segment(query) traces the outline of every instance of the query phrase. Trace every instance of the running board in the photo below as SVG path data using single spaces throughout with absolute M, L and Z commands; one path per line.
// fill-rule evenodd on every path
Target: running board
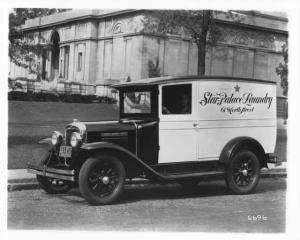
M 167 180 L 175 180 L 180 179 L 204 177 L 210 177 L 217 176 L 215 177 L 225 176 L 226 173 L 223 171 L 210 171 L 206 172 L 201 172 L 185 173 L 179 174 L 181 173 L 173 174 L 167 174 L 161 175 Z

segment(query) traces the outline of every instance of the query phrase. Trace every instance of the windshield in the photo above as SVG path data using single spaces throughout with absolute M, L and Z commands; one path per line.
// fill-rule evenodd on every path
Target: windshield
M 132 91 L 130 92 L 125 92 L 123 93 L 124 105 L 124 113 L 129 114 L 137 113 L 146 114 L 151 113 L 151 92 L 149 91 Z

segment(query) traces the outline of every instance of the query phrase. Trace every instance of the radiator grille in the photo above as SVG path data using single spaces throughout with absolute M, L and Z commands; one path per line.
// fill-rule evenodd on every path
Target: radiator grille
M 68 146 L 72 145 L 70 144 L 71 136 L 73 132 L 78 132 L 78 133 L 80 132 L 78 128 L 73 126 L 74 127 L 70 127 L 66 129 L 65 138 L 65 144 Z

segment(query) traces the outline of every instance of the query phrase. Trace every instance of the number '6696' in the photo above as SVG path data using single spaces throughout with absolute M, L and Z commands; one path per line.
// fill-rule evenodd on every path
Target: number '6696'
M 269 219 L 265 216 L 263 215 L 248 215 L 248 220 L 251 221 L 265 221 Z

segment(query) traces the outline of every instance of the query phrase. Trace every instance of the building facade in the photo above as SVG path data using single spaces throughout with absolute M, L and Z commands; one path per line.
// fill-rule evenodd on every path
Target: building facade
M 91 86 L 105 85 L 128 80 L 134 81 L 151 76 L 151 69 L 161 76 L 197 75 L 197 48 L 190 37 L 182 32 L 175 35 L 161 36 L 151 34 L 144 29 L 143 19 L 148 10 L 72 10 L 48 16 L 27 20 L 22 27 L 24 33 L 32 35 L 34 43 L 45 44 L 45 57 L 36 60 L 42 81 L 55 87 L 66 83 L 83 84 Z M 221 15 L 215 20 L 222 30 L 222 35 L 216 45 L 207 47 L 206 58 L 206 75 L 220 75 L 264 79 L 278 82 L 277 96 L 282 96 L 282 90 L 280 86 L 280 79 L 275 70 L 279 63 L 283 62 L 282 47 L 288 37 L 287 25 L 288 21 L 286 17 L 279 15 L 251 12 L 244 15 L 241 21 L 236 22 Z M 10 77 L 16 79 L 21 77 L 29 79 L 36 79 L 36 75 L 11 63 L 10 68 Z

